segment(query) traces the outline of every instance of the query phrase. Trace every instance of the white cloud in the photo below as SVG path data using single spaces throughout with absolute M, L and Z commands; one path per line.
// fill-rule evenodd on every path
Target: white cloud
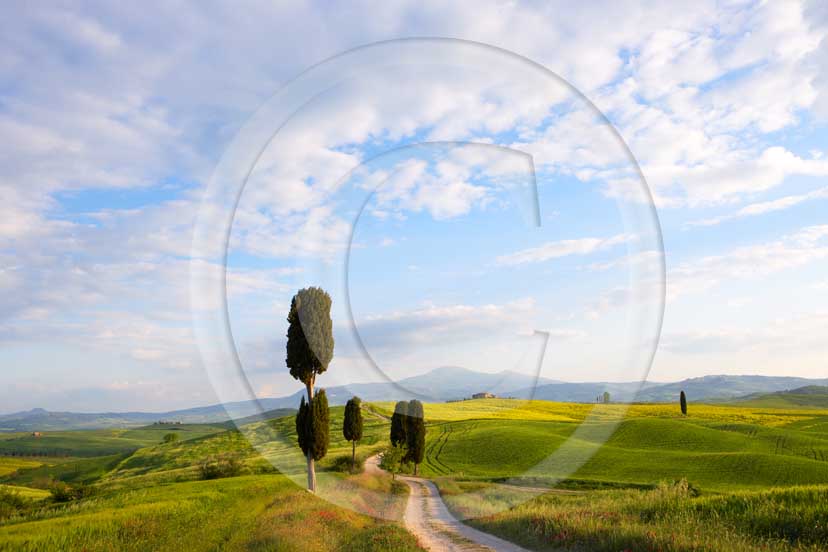
M 586 255 L 611 248 L 617 245 L 627 243 L 636 239 L 636 236 L 628 234 L 620 234 L 607 238 L 584 238 L 549 242 L 537 247 L 530 248 L 497 257 L 496 262 L 501 265 L 517 265 L 542 262 L 571 255 Z
M 740 247 L 721 255 L 713 255 L 682 263 L 668 271 L 667 280 L 668 297 L 673 299 L 686 294 L 704 292 L 725 281 L 755 278 L 796 267 L 821 259 L 828 258 L 828 224 L 803 228 L 794 233 L 766 243 Z
M 828 187 L 824 187 L 804 194 L 786 196 L 773 200 L 749 204 L 730 214 L 720 216 L 691 222 L 687 226 L 713 226 L 729 220 L 761 215 L 766 213 L 788 209 L 804 202 L 816 199 L 824 199 L 828 198 Z
M 781 356 L 793 354 L 800 355 L 806 352 L 818 352 L 822 349 L 823 337 L 828 327 L 828 312 L 818 312 L 778 318 L 767 323 L 761 328 L 727 327 L 711 330 L 664 334 L 661 343 L 666 352 L 712 355 L 750 351 L 773 356 Z
M 536 309 L 534 301 L 530 299 L 522 299 L 508 303 L 475 305 L 460 304 L 438 305 L 431 304 L 412 310 L 400 310 L 379 314 L 363 316 L 356 320 L 357 329 L 369 351 L 393 351 L 398 356 L 417 349 L 432 349 L 447 345 L 461 345 L 468 342 L 492 339 L 496 336 L 504 337 L 531 334 L 533 330 L 531 318 Z M 560 337 L 575 337 L 578 333 L 567 333 L 560 330 L 550 330 Z

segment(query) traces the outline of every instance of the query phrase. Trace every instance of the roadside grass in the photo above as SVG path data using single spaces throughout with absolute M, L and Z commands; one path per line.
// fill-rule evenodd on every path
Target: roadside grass
M 420 550 L 414 538 L 398 526 L 339 508 L 298 488 L 281 475 L 249 476 L 207 481 L 197 481 L 105 492 L 94 497 L 61 505 L 46 505 L 26 515 L 0 522 L 0 550 L 22 550 L 26 551 L 67 550 L 105 551 L 112 550 L 148 551 L 153 550 L 296 550 L 325 551 L 334 549 L 407 551 Z
M 547 494 L 518 505 L 488 502 L 484 508 L 468 491 L 479 491 L 483 483 L 441 482 L 441 493 L 451 509 L 461 516 L 484 515 L 466 522 L 476 527 L 535 550 L 590 550 L 612 552 L 620 550 L 699 551 L 747 551 L 757 550 L 780 551 L 821 551 L 828 540 L 828 486 L 812 486 L 751 492 L 736 492 L 725 495 L 697 496 L 693 489 L 682 482 L 661 485 L 652 490 L 621 490 L 593 491 L 581 494 Z M 487 515 L 486 509 L 499 512 Z

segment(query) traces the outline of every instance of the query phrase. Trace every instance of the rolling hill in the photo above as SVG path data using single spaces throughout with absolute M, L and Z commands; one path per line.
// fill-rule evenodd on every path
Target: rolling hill
M 812 379 L 789 377 L 717 375 L 688 379 L 671 383 L 637 382 L 564 382 L 511 371 L 484 373 L 458 367 L 445 366 L 426 373 L 402 379 L 396 382 L 372 383 L 357 383 L 326 388 L 330 405 L 344 405 L 354 394 L 366 401 L 386 401 L 407 400 L 415 396 L 426 402 L 439 402 L 463 399 L 480 392 L 489 392 L 499 396 L 564 402 L 593 403 L 598 395 L 609 391 L 613 402 L 677 402 L 680 391 L 684 390 L 691 402 L 719 402 L 742 398 L 757 401 L 761 395 L 809 386 L 828 386 L 828 379 Z M 187 424 L 200 423 L 221 423 L 232 419 L 248 421 L 261 418 L 266 412 L 275 411 L 283 416 L 296 408 L 304 391 L 298 390 L 287 396 L 262 398 L 257 401 L 241 401 L 166 412 L 123 412 L 93 413 L 51 412 L 40 408 L 0 416 L 0 432 L 35 431 L 140 427 L 160 420 L 175 421 Z M 800 401 L 817 400 L 813 397 Z
M 764 407 L 771 408 L 820 408 L 818 409 L 828 408 L 828 386 L 810 385 L 804 387 L 783 391 L 779 391 L 774 393 L 754 394 L 739 398 L 731 402 L 742 406 Z

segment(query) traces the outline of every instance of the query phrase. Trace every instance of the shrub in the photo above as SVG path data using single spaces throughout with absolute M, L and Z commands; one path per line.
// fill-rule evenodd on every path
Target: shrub
M 408 495 L 410 491 L 409 486 L 405 483 L 401 481 L 393 480 L 390 488 L 391 494 L 396 495 Z
M 384 450 L 380 455 L 380 467 L 392 474 L 392 478 L 395 479 L 397 473 L 399 473 L 403 470 L 405 461 L 406 450 L 405 443 L 394 445 Z
M 202 479 L 207 480 L 238 476 L 242 470 L 242 465 L 238 458 L 234 456 L 224 455 L 208 457 L 199 464 L 199 472 Z
M 350 455 L 341 455 L 334 458 L 331 463 L 331 470 L 343 473 L 362 473 L 364 469 L 364 459 L 360 457 L 356 457 L 353 469 L 352 468 L 352 459 Z
M 75 497 L 73 490 L 69 485 L 61 481 L 53 482 L 49 490 L 51 494 L 51 497 L 54 502 L 68 502 L 74 499 Z
M 173 443 L 178 441 L 179 439 L 179 435 L 175 433 L 169 433 L 164 435 L 163 439 L 163 443 Z
M 29 505 L 30 501 L 20 495 L 19 492 L 0 486 L 0 520 L 14 516 Z

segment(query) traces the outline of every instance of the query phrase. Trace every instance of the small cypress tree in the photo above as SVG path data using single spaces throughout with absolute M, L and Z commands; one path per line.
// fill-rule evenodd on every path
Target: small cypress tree
M 295 425 L 300 448 L 305 456 L 308 456 L 310 441 L 310 432 L 308 427 L 309 415 L 309 407 L 304 396 L 302 396 L 298 412 L 297 412 L 295 420 Z
M 311 408 L 312 430 L 312 441 L 313 445 L 312 458 L 317 461 L 322 459 L 326 455 L 329 444 L 329 406 L 325 390 L 321 389 L 316 395 L 312 401 Z
M 686 416 L 687 414 L 687 404 L 685 392 L 682 390 L 680 393 L 680 406 L 682 414 Z
M 394 412 L 391 419 L 390 438 L 392 446 L 395 446 L 400 444 L 407 445 L 406 434 L 406 421 L 408 409 L 408 403 L 405 401 L 400 401 L 396 403 Z
M 325 390 L 321 389 L 309 403 L 302 397 L 295 420 L 295 424 L 300 448 L 305 456 L 316 461 L 320 460 L 326 455 L 329 442 L 329 408 Z
M 417 400 L 411 400 L 408 404 L 408 409 L 406 419 L 406 438 L 407 448 L 406 461 L 414 462 L 414 476 L 418 475 L 418 466 L 422 461 L 424 457 L 425 447 L 425 436 L 426 430 L 424 420 L 424 411 L 422 403 Z
M 355 467 L 355 444 L 362 438 L 363 430 L 363 420 L 361 410 L 361 399 L 355 396 L 348 401 L 345 408 L 343 428 L 343 435 L 345 439 L 352 442 L 352 472 Z

